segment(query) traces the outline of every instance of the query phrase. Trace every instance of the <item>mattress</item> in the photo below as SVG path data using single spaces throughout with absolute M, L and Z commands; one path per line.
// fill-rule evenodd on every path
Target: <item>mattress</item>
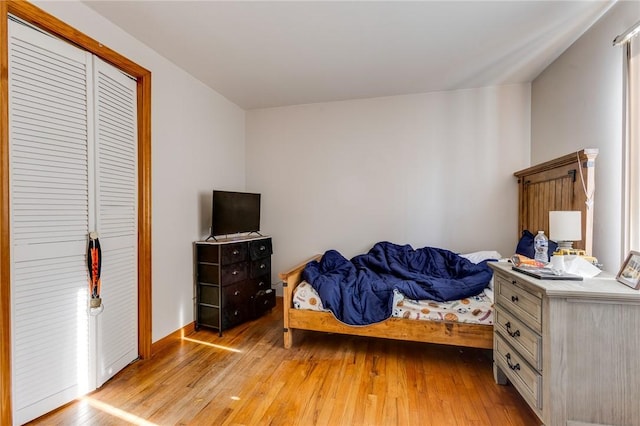
M 493 325 L 493 291 L 488 287 L 476 296 L 459 300 L 444 302 L 428 300 L 412 300 L 406 297 L 398 291 L 394 290 L 392 317 L 432 321 L 449 321 L 467 323 Z M 308 283 L 304 281 L 298 285 L 294 291 L 293 304 L 295 309 L 302 309 L 318 311 L 328 311 L 324 307 L 316 290 Z

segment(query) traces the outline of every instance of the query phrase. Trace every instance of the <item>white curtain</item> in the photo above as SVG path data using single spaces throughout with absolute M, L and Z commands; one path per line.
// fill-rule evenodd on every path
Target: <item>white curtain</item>
M 623 256 L 626 256 L 629 250 L 640 250 L 640 41 L 637 36 L 623 44 L 625 83 L 625 134 L 623 150 L 624 183 L 623 232 L 622 238 L 623 244 Z

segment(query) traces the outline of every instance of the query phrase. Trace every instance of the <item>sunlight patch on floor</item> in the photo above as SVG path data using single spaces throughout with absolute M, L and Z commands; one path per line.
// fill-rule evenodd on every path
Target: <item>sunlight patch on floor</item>
M 182 340 L 200 344 L 220 349 L 237 353 L 242 353 L 242 351 L 237 349 L 226 346 L 214 344 L 212 343 L 199 340 L 186 337 L 182 337 Z
M 85 396 L 80 399 L 87 403 L 91 406 L 106 413 L 130 423 L 134 425 L 145 426 L 158 426 L 157 424 L 150 422 L 135 415 L 98 400 Z

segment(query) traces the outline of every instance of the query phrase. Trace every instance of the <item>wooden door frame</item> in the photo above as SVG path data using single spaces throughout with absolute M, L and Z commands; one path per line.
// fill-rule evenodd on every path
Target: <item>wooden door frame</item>
M 43 10 L 24 0 L 0 0 L 0 83 L 0 295 L 0 424 L 12 424 L 11 348 L 10 245 L 9 154 L 8 73 L 8 13 L 47 31 L 99 57 L 137 79 L 138 135 L 138 350 L 141 358 L 149 358 L 151 354 L 152 325 L 151 298 L 151 72 L 133 62 L 61 21 Z

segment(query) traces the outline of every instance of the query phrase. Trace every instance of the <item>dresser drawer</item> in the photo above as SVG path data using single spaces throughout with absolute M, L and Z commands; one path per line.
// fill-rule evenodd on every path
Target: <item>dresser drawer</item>
M 509 279 L 501 274 L 495 274 L 496 300 L 498 304 L 513 314 L 523 322 L 534 330 L 541 334 L 542 331 L 542 294 L 529 290 L 514 278 Z
M 198 264 L 198 282 L 203 283 L 228 285 L 240 281 L 247 279 L 249 274 L 249 266 L 248 261 L 234 264 L 222 266 L 215 264 L 202 263 Z
M 228 265 L 222 266 L 221 271 L 221 285 L 227 285 L 235 283 L 244 280 L 248 278 L 249 270 L 249 266 L 248 262 L 241 262 Z
M 260 240 L 250 241 L 248 245 L 249 257 L 251 260 L 255 260 L 265 258 L 271 256 L 273 252 L 272 249 L 272 240 L 269 238 Z
M 246 285 L 246 282 L 241 282 L 230 286 L 222 287 L 222 300 L 221 304 L 224 309 L 228 309 L 245 306 L 249 304 L 252 297 L 255 293 L 251 287 Z
M 522 356 L 508 344 L 505 341 L 500 334 L 494 333 L 494 360 L 510 381 L 518 390 L 527 403 L 538 410 L 542 410 L 542 378 L 541 374 L 528 364 Z
M 219 328 L 220 326 L 220 317 L 219 319 L 220 312 L 220 308 L 211 306 L 199 305 L 198 308 L 198 326 L 205 326 Z
M 198 295 L 198 299 L 199 303 L 208 305 L 213 306 L 219 306 L 219 293 L 220 288 L 218 285 L 214 285 L 200 284 L 198 287 L 199 294 Z
M 250 278 L 254 278 L 262 276 L 269 276 L 270 278 L 271 272 L 271 258 L 264 258 L 250 262 Z
M 205 263 L 198 263 L 197 268 L 197 279 L 199 283 L 219 284 L 219 265 L 215 264 Z
M 236 307 L 226 308 L 222 310 L 222 324 L 221 328 L 224 330 L 252 319 L 250 315 L 250 309 L 247 305 L 242 307 Z
M 242 262 L 247 260 L 247 255 L 248 247 L 246 243 L 234 243 L 232 244 L 225 244 L 220 246 L 221 251 L 220 262 L 223 265 L 227 265 L 238 262 Z
M 246 283 L 247 286 L 250 290 L 252 294 L 254 294 L 260 291 L 265 291 L 271 289 L 270 276 L 265 275 L 265 276 L 247 280 Z
M 523 323 L 506 311 L 498 307 L 494 313 L 494 330 L 500 333 L 505 340 L 513 347 L 535 368 L 540 371 L 542 368 L 542 340 L 540 335 L 533 331 Z
M 210 244 L 196 244 L 196 257 L 198 262 L 215 263 L 219 262 L 219 246 Z
M 268 311 L 275 307 L 275 291 L 272 289 L 265 290 L 267 291 L 262 290 L 256 293 L 252 300 L 253 306 L 253 317 L 255 318 L 259 317 Z

